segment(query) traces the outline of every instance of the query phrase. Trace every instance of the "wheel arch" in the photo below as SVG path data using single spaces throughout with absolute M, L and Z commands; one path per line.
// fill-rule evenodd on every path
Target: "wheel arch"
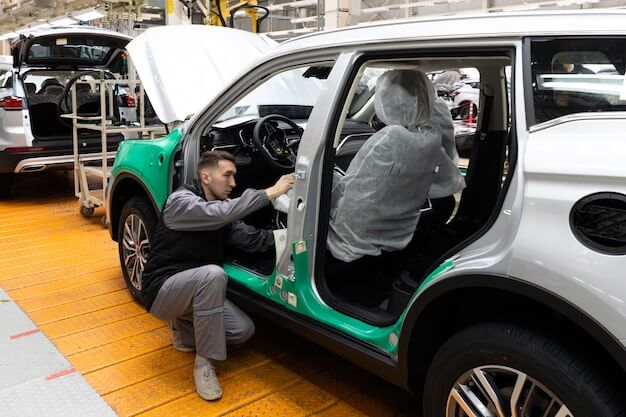
M 513 277 L 493 275 L 464 275 L 441 281 L 426 289 L 412 305 L 404 322 L 401 334 L 410 335 L 401 339 L 398 354 L 400 372 L 407 372 L 404 378 L 408 388 L 420 395 L 428 366 L 439 347 L 453 334 L 470 325 L 483 322 L 508 322 L 526 326 L 531 325 L 535 329 L 546 332 L 557 325 L 559 329 L 559 339 L 572 342 L 578 353 L 592 359 L 606 370 L 612 378 L 623 380 L 626 373 L 626 347 L 596 320 L 560 296 Z
M 137 196 L 143 196 L 150 204 L 154 211 L 154 215 L 158 217 L 159 209 L 152 195 L 143 183 L 135 175 L 128 173 L 122 173 L 116 177 L 111 187 L 111 194 L 109 212 L 111 228 L 111 236 L 114 241 L 118 241 L 118 228 L 115 226 L 118 224 L 122 209 L 127 201 L 131 198 Z

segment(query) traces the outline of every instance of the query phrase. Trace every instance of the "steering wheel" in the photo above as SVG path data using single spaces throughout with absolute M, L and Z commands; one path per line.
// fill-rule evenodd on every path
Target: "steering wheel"
M 94 75 L 97 81 L 102 73 L 106 79 L 114 79 L 114 75 L 105 71 L 87 70 L 85 71 L 81 71 L 72 76 L 67 82 L 61 95 L 60 96 L 57 107 L 57 115 L 62 123 L 68 127 L 72 127 L 72 122 L 59 116 L 62 114 L 71 112 L 71 96 L 70 94 L 72 86 L 84 75 Z M 114 101 L 114 107 L 116 104 Z
M 270 114 L 258 120 L 253 130 L 252 139 L 254 144 L 268 164 L 275 168 L 280 170 L 291 169 L 295 167 L 297 147 L 298 146 L 302 135 L 303 129 L 290 119 L 280 114 Z M 287 124 L 298 132 L 298 138 L 293 140 L 289 141 L 284 131 L 271 123 L 273 121 L 281 121 Z

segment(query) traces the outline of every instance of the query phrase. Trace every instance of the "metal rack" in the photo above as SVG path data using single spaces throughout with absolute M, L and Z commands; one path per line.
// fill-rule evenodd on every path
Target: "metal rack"
M 104 207 L 106 198 L 105 191 L 112 171 L 108 161 L 114 159 L 116 152 L 109 152 L 107 144 L 108 135 L 114 133 L 121 133 L 126 140 L 133 134 L 146 139 L 153 139 L 156 134 L 166 134 L 165 125 L 145 125 L 145 103 L 143 87 L 139 80 L 119 79 L 106 79 L 102 78 L 98 80 L 82 81 L 75 82 L 71 89 L 72 113 L 60 115 L 61 117 L 72 120 L 73 155 L 74 163 L 74 177 L 75 195 L 79 201 L 81 214 L 86 217 L 92 216 L 96 207 Z M 139 119 L 139 126 L 112 126 L 108 118 L 114 111 L 113 100 L 116 99 L 113 88 L 116 84 L 126 85 L 134 90 L 135 85 L 139 85 L 141 101 Z M 78 116 L 77 111 L 77 103 L 76 88 L 77 84 L 99 84 L 100 106 L 100 116 Z M 87 129 L 101 132 L 101 160 L 99 165 L 86 165 L 87 161 L 83 161 L 79 152 L 78 129 Z M 101 188 L 91 189 L 88 182 L 87 173 L 101 180 Z M 103 217 L 102 222 L 106 225 L 107 219 Z

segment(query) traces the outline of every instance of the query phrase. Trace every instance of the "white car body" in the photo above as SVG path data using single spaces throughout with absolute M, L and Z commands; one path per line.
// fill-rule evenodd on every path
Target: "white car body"
M 0 87 L 0 199 L 10 193 L 13 175 L 50 169 L 67 169 L 73 167 L 72 123 L 60 118 L 63 94 L 70 91 L 62 83 L 69 82 L 76 74 L 91 71 L 91 79 L 97 77 L 100 71 L 107 71 L 108 76 L 115 76 L 109 70 L 110 66 L 123 67 L 122 52 L 131 37 L 116 32 L 88 27 L 55 27 L 29 32 L 12 41 L 13 56 L 10 63 L 7 57 L 0 65 L 3 83 Z M 117 115 L 120 122 L 136 122 L 135 103 L 122 89 L 115 96 Z M 81 135 L 80 144 L 84 161 L 100 159 L 101 146 L 99 134 L 93 135 Z M 78 95 L 78 106 L 90 115 L 99 110 L 99 94 L 85 84 L 89 91 L 83 89 Z M 110 142 L 112 156 L 122 135 L 116 135 Z
M 626 12 L 589 10 L 446 17 L 379 23 L 311 34 L 281 43 L 264 53 L 172 135 L 149 145 L 179 147 L 182 152 L 164 157 L 170 164 L 151 176 L 132 176 L 134 162 L 156 167 L 156 159 L 139 159 L 140 148 L 125 142 L 126 160 L 117 159 L 107 207 L 113 225 L 111 236 L 121 244 L 127 241 L 123 226 L 139 211 L 132 201 L 142 201 L 147 218 L 155 219 L 172 187 L 193 183 L 201 150 L 233 148 L 240 165 L 253 171 L 246 186 L 258 189 L 257 176 L 295 171 L 296 178 L 286 223 L 286 249 L 271 273 L 258 273 L 238 259 L 225 265 L 233 299 L 401 386 L 423 393 L 426 417 L 541 415 L 564 417 L 618 417 L 626 412 L 622 403 L 626 373 L 626 152 L 623 133 L 626 129 L 626 86 L 622 53 L 626 39 Z M 406 258 L 423 258 L 429 253 L 428 266 L 397 312 L 390 313 L 384 303 L 364 306 L 351 298 L 350 290 L 337 297 L 327 278 L 327 239 L 334 187 L 334 162 L 346 137 L 372 138 L 373 131 L 351 132 L 353 121 L 363 125 L 375 115 L 371 101 L 354 114 L 350 110 L 355 94 L 368 80 L 359 78 L 370 69 L 438 71 L 458 67 L 475 67 L 480 73 L 477 125 L 464 189 L 454 215 L 423 234 L 421 217 L 414 233 L 419 249 Z M 258 91 L 254 104 L 273 101 L 263 83 L 300 68 L 328 70 L 310 112 L 295 118 L 306 127 L 301 135 L 296 127 L 274 123 L 264 136 L 258 135 L 269 114 L 221 124 L 222 116 Z M 254 158 L 268 151 L 265 140 L 275 139 L 269 131 L 282 131 L 282 139 L 296 136 L 297 152 L 293 165 L 255 170 Z M 556 53 L 565 52 L 578 64 L 602 66 L 612 62 L 619 74 L 593 74 L 563 86 L 564 76 L 553 70 Z M 539 413 L 531 412 L 519 398 L 540 387 L 548 397 Z M 296 107 L 307 100 L 287 88 L 283 97 Z M 372 271 L 362 271 L 344 278 L 358 278 L 351 291 L 370 289 L 359 280 Z M 364 206 L 370 203 L 367 193 L 378 192 L 375 179 L 362 190 Z M 387 307 L 400 291 L 392 285 Z M 616 91 L 621 80 L 619 100 L 606 99 Z M 389 161 L 389 176 L 396 175 L 394 161 Z M 403 193 L 391 186 L 383 192 Z M 124 272 L 128 258 L 119 259 Z M 166 183 L 158 178 L 179 180 Z

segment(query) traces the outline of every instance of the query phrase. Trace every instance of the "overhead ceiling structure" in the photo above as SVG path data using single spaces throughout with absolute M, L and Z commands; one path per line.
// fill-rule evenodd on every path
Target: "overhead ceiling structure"
M 51 26 L 60 26 L 91 22 L 96 19 L 101 23 L 109 23 L 113 20 L 139 22 L 153 18 L 164 25 L 163 7 L 154 7 L 151 0 L 0 0 L 0 39 L 7 39 L 13 37 L 21 32 L 37 28 Z M 157 4 L 164 3 L 157 0 Z
M 420 16 L 449 15 L 485 12 L 626 7 L 625 0 L 248 0 L 266 8 L 269 15 L 260 23 L 260 30 L 278 40 L 284 39 L 304 33 L 374 21 L 399 19 Z M 150 26 L 165 24 L 173 8 L 182 8 L 189 22 L 200 23 L 208 21 L 206 11 L 211 9 L 211 0 L 0 0 L 0 39 L 7 39 L 33 27 L 52 25 L 63 25 L 96 19 L 96 25 L 110 28 L 132 35 Z M 233 26 L 248 30 L 252 29 L 250 14 L 241 10 L 234 13 Z M 246 3 L 246 0 L 229 0 L 228 4 L 234 7 Z
M 276 39 L 289 37 L 308 32 L 374 21 L 401 19 L 419 16 L 452 15 L 488 12 L 507 12 L 537 10 L 605 8 L 626 7 L 626 2 L 622 0 L 270 0 L 259 2 L 271 10 L 270 16 L 264 23 L 263 32 L 268 32 Z

